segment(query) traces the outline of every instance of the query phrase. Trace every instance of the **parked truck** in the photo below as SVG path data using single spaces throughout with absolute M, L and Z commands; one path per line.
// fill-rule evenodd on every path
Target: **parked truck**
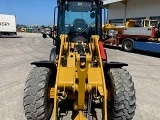
M 13 15 L 0 14 L 0 37 L 13 37 L 17 36 L 16 23 L 16 17 L 17 16 Z
M 147 52 L 160 53 L 160 26 L 158 24 L 159 21 L 154 20 L 150 20 L 144 19 L 146 20 L 143 20 L 142 26 L 124 27 L 121 28 L 121 33 L 116 30 L 118 29 L 111 29 L 108 31 L 108 35 L 106 39 L 104 41 L 104 45 L 117 46 L 121 46 L 124 51 L 131 52 L 136 49 L 136 50 L 147 51 Z

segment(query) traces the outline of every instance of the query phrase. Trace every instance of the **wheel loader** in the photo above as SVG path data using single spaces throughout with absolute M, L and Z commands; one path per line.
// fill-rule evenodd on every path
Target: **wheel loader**
M 103 48 L 102 39 L 102 15 L 103 1 L 97 0 L 57 0 L 57 7 L 54 9 L 59 11 L 53 16 L 57 18 L 57 37 L 52 37 L 55 42 L 55 44 L 51 50 L 49 60 L 41 61 L 35 61 L 30 64 L 34 66 L 29 74 L 25 83 L 24 96 L 23 100 L 25 116 L 26 116 L 27 120 L 97 120 L 131 120 L 135 113 L 136 105 L 136 101 L 134 84 L 132 78 L 127 70 L 124 67 L 129 65 L 125 63 L 115 62 L 108 62 L 107 57 L 107 51 Z

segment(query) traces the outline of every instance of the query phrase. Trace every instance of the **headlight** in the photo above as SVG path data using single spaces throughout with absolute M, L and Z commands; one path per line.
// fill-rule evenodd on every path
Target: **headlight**
M 108 35 L 113 37 L 114 36 L 118 34 L 118 31 L 116 30 L 109 30 L 108 33 Z

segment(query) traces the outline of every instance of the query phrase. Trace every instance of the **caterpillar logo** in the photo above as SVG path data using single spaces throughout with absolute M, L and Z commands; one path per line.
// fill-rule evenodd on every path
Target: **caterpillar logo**
M 9 26 L 10 24 L 11 23 L 4 22 L 0 22 L 0 26 Z

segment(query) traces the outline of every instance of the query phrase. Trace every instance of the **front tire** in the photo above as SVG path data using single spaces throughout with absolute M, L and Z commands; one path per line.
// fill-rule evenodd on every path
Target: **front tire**
M 131 77 L 128 72 L 124 69 L 117 68 L 115 69 L 110 69 L 110 71 L 108 71 L 107 76 L 108 80 L 106 85 L 108 90 L 109 90 L 108 99 L 108 104 L 107 108 L 108 112 L 108 120 L 129 120 L 133 119 L 133 117 L 135 113 L 136 104 L 136 100 L 135 93 L 134 84 Z
M 53 84 L 51 80 L 52 76 L 52 73 L 50 69 L 43 67 L 34 67 L 29 74 L 27 79 L 26 82 L 24 92 L 24 97 L 23 101 L 24 107 L 25 115 L 27 119 L 28 120 L 49 120 L 51 116 L 53 108 L 53 100 L 49 98 L 49 87 L 53 86 Z
M 56 52 L 56 47 L 54 46 L 51 51 L 50 54 L 49 61 L 55 63 L 56 63 L 56 59 L 57 55 Z
M 43 38 L 47 38 L 47 35 L 45 34 L 42 35 Z

